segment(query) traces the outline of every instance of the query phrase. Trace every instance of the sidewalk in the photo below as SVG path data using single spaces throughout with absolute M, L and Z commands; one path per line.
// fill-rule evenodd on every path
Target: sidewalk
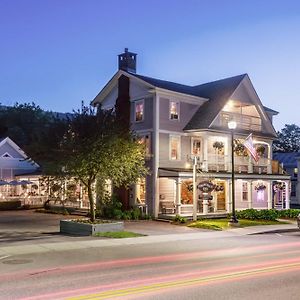
M 221 238 L 267 233 L 297 230 L 297 226 L 294 224 L 289 224 L 285 225 L 273 225 L 255 226 L 243 228 L 236 228 L 224 231 L 202 231 L 171 234 L 157 235 L 133 238 L 119 239 L 106 239 L 92 238 L 88 240 L 80 240 L 69 242 L 63 242 L 19 245 L 0 247 L 0 260 L 8 256 L 28 254 L 39 253 L 43 253 L 51 251 L 62 251 L 91 248 L 116 247 L 124 245 L 150 244 L 165 243 L 176 241 L 182 241 L 202 239 Z

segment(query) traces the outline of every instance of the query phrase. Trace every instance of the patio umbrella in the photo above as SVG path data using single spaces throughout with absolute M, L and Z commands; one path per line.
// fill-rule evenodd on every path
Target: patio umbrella
M 10 184 L 9 183 L 3 180 L 0 180 L 0 186 L 6 185 Z
M 14 181 L 10 181 L 9 184 L 9 185 L 14 186 L 20 185 L 24 184 L 20 182 L 22 181 L 12 180 Z
M 33 184 L 34 183 L 28 180 L 22 180 L 21 182 L 20 180 L 20 184 L 25 185 L 29 184 Z

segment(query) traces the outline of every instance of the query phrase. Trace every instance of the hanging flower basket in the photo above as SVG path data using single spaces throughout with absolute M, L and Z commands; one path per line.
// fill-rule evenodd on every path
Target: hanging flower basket
M 243 156 L 247 157 L 248 156 L 248 152 L 247 152 L 246 148 L 241 141 L 236 139 L 235 141 L 234 139 L 234 152 L 235 152 L 237 156 Z
M 280 182 L 276 182 L 278 183 L 274 184 L 273 189 L 275 192 L 284 190 L 285 186 L 284 183 Z
M 265 153 L 266 149 L 263 145 L 262 145 L 260 145 L 256 147 L 256 151 L 261 158 Z
M 266 189 L 266 185 L 262 184 L 264 183 L 259 183 L 255 186 L 255 190 L 258 192 L 259 191 L 264 191 Z
M 215 148 L 218 153 L 222 152 L 222 151 L 224 148 L 224 143 L 220 141 L 215 141 L 213 144 L 213 148 Z

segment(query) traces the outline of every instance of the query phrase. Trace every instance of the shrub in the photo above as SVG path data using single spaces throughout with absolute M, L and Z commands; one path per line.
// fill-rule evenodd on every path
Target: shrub
M 237 210 L 236 215 L 238 219 L 258 220 L 266 220 L 275 221 L 278 217 L 278 211 L 277 211 L 273 209 L 268 210 L 266 209 L 261 210 L 251 209 L 248 209 L 244 210 L 238 211 Z
M 282 210 L 278 211 L 278 217 L 281 218 L 289 218 L 293 219 L 297 218 L 297 217 L 300 213 L 300 209 L 288 209 L 286 210 Z
M 6 201 L 0 202 L 0 210 L 13 210 L 21 207 L 21 201 L 17 200 L 15 201 Z
M 138 220 L 141 216 L 141 212 L 139 208 L 134 208 L 131 212 L 131 216 L 133 220 Z
M 177 214 L 174 218 L 174 220 L 173 218 L 174 222 L 182 223 L 186 223 L 187 221 L 187 219 L 183 217 L 181 217 L 181 216 Z

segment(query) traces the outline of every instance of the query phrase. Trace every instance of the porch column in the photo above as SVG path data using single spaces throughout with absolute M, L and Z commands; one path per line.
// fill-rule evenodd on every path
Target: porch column
M 273 196 L 272 189 L 272 181 L 269 181 L 267 185 L 267 193 L 268 197 L 267 201 L 268 205 L 268 209 L 272 209 L 273 208 L 272 205 L 273 207 L 272 202 L 272 194 Z
M 203 138 L 203 170 L 204 172 L 208 172 L 208 142 L 207 138 L 208 139 L 207 135 L 204 135 Z
M 231 185 L 231 181 L 227 181 L 227 188 L 228 186 L 227 192 L 228 190 L 227 195 L 228 195 L 227 197 L 228 201 L 226 206 L 227 208 L 227 212 L 231 212 L 232 208 L 232 196 L 231 192 L 230 192 L 232 188 L 231 187 L 232 183 Z
M 251 155 L 249 155 L 248 162 L 248 173 L 253 173 L 253 165 Z
M 251 209 L 252 207 L 253 197 L 252 193 L 253 185 L 253 181 L 251 180 L 248 185 L 248 208 Z
M 176 178 L 176 202 L 175 200 L 176 206 L 176 213 L 180 215 L 181 213 L 181 180 L 180 178 Z
M 289 185 L 289 181 L 285 181 L 285 209 L 290 209 L 290 192 Z
M 268 156 L 267 167 L 267 172 L 268 174 L 272 174 L 272 143 L 268 143 L 268 154 L 267 158 Z

